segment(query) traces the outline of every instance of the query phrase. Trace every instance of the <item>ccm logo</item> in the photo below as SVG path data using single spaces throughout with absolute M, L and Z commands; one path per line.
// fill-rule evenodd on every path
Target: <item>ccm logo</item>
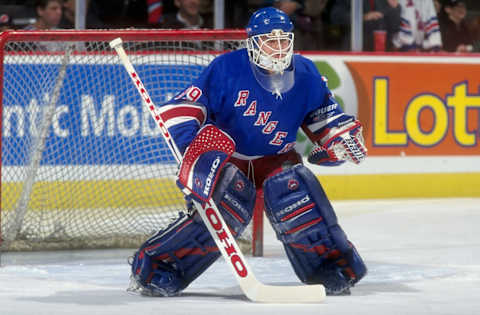
M 239 276 L 243 278 L 247 276 L 248 272 L 241 257 L 238 255 L 236 250 L 229 238 L 228 234 L 226 233 L 224 228 L 215 210 L 208 206 L 208 203 L 205 212 L 209 221 L 211 225 L 215 230 L 217 235 L 220 240 L 224 245 L 224 248 L 227 254 L 230 258 L 230 261 L 233 267 Z

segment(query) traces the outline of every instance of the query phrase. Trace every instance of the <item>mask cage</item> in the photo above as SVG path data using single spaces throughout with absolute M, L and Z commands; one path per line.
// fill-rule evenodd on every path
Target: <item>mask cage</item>
M 263 69 L 275 72 L 282 72 L 290 66 L 291 61 L 293 54 L 293 46 L 294 34 L 291 32 L 284 32 L 281 30 L 274 30 L 270 33 L 254 35 L 247 39 L 247 47 L 251 62 Z

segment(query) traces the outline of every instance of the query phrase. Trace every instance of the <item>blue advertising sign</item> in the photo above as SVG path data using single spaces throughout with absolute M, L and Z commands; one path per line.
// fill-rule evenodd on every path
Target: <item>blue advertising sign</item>
M 129 77 L 121 65 L 113 64 L 74 64 L 68 66 L 49 130 L 41 165 L 94 165 L 171 163 L 175 161 L 168 149 Z M 38 136 L 44 122 L 42 116 L 50 104 L 59 68 L 58 64 L 13 64 L 5 64 L 4 72 L 3 103 L 2 164 L 8 166 L 28 165 L 31 157 L 32 145 L 38 140 Z M 191 79 L 197 76 L 204 67 L 199 65 L 175 65 L 155 64 L 153 65 L 137 65 L 136 68 L 152 98 L 158 106 L 190 84 Z M 40 81 L 40 74 L 48 74 L 49 82 Z

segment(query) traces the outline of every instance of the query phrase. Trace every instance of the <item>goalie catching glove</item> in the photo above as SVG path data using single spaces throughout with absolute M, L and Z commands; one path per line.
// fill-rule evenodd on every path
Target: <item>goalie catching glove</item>
M 328 166 L 335 166 L 348 161 L 358 164 L 366 158 L 367 151 L 362 134 L 363 129 L 361 124 L 358 120 L 352 119 L 343 125 L 325 129 L 320 136 L 313 149 L 308 156 L 308 160 L 310 163 Z

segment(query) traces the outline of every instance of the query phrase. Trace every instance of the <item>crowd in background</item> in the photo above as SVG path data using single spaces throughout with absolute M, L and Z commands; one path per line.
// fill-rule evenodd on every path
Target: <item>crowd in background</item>
M 295 50 L 350 50 L 351 12 L 352 1 L 363 1 L 363 51 L 415 51 L 480 52 L 480 5 L 479 1 L 457 0 L 235 0 L 225 0 L 224 28 L 244 28 L 252 12 L 264 6 L 275 6 L 289 15 L 295 25 Z M 136 28 L 190 29 L 214 28 L 214 0 L 84 0 L 87 9 L 86 20 L 86 28 L 93 29 Z M 0 7 L 0 31 L 7 29 L 25 29 L 32 30 L 55 29 L 70 29 L 75 27 L 75 0 L 2 0 Z

